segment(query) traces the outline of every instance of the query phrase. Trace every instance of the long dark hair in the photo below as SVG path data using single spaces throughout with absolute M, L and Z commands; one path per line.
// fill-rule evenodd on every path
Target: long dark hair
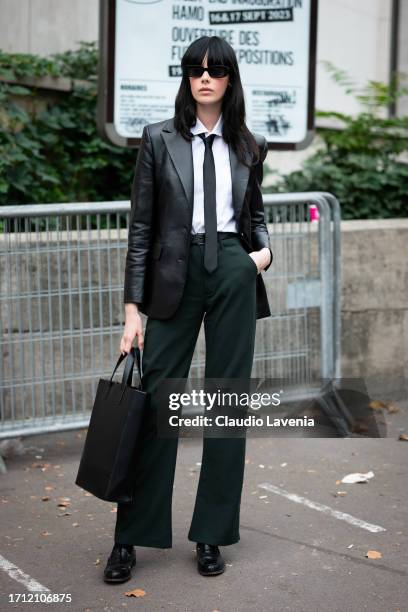
M 260 156 L 258 144 L 245 123 L 245 106 L 244 95 L 236 55 L 231 45 L 219 36 L 202 36 L 191 43 L 182 57 L 181 66 L 190 65 L 201 65 L 205 55 L 208 50 L 207 65 L 222 64 L 229 67 L 229 81 L 232 85 L 227 87 L 222 102 L 223 126 L 223 137 L 226 143 L 230 143 L 240 162 L 249 167 L 259 162 Z M 175 101 L 175 115 L 174 124 L 177 131 L 188 141 L 193 140 L 189 130 L 196 122 L 196 102 L 191 92 L 189 77 L 183 75 L 182 80 Z M 248 163 L 245 151 L 249 152 L 252 163 Z

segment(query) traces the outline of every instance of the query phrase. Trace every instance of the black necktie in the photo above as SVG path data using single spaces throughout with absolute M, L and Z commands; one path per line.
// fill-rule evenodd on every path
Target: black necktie
M 212 272 L 217 266 L 217 227 L 216 204 L 216 179 L 214 159 L 212 149 L 212 145 L 216 134 L 211 134 L 205 139 L 205 133 L 198 134 L 203 140 L 205 147 L 205 153 L 203 167 L 204 208 L 205 238 L 204 266 L 208 272 Z

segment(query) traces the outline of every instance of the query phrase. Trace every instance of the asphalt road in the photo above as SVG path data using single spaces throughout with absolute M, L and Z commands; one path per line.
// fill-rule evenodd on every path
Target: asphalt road
M 199 474 L 202 445 L 199 439 L 180 439 L 173 502 L 173 549 L 136 548 L 137 564 L 130 581 L 116 586 L 103 583 L 102 572 L 111 549 L 116 506 L 97 499 L 74 484 L 86 430 L 30 437 L 24 440 L 26 454 L 6 460 L 8 472 L 1 476 L 2 535 L 0 579 L 3 610 L 49 609 L 99 612 L 123 610 L 194 612 L 283 611 L 350 611 L 391 612 L 408 610 L 407 473 L 408 443 L 398 440 L 399 433 L 408 433 L 408 406 L 400 404 L 400 412 L 387 416 L 389 438 L 383 439 L 356 439 L 252 438 L 247 441 L 247 460 L 241 510 L 241 540 L 235 545 L 220 547 L 227 565 L 225 573 L 215 577 L 201 577 L 196 570 L 194 543 L 187 539 Z M 49 594 L 70 594 L 72 602 L 30 603 L 22 599 L 47 595 L 31 589 L 47 588 Z M 347 473 L 374 471 L 374 477 L 365 484 L 336 484 Z M 141 597 L 128 597 L 125 592 L 140 588 L 146 593 Z M 379 559 L 366 558 L 369 550 L 382 553 Z M 10 601 L 11 594 L 19 594 L 21 598 L 17 604 Z

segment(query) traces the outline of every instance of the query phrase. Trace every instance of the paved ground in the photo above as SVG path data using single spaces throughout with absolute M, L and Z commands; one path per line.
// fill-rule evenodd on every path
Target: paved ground
M 198 478 L 202 446 L 198 439 L 180 439 L 173 505 L 174 548 L 165 550 L 137 547 L 137 565 L 131 581 L 121 585 L 107 585 L 102 580 L 102 571 L 112 546 L 115 506 L 90 496 L 74 484 L 85 430 L 27 438 L 23 444 L 33 447 L 26 455 L 7 460 L 8 473 L 0 477 L 2 510 L 2 538 L 0 580 L 2 595 L 1 610 L 27 610 L 33 603 L 9 603 L 10 593 L 23 593 L 27 596 L 38 583 L 53 593 L 71 593 L 72 603 L 48 604 L 48 610 L 105 611 L 129 610 L 190 612 L 287 611 L 408 611 L 407 514 L 407 471 L 408 443 L 398 440 L 399 433 L 408 433 L 408 406 L 400 404 L 400 412 L 387 416 L 389 437 L 385 439 L 248 439 L 246 471 L 241 512 L 241 540 L 237 544 L 220 548 L 228 565 L 225 574 L 209 578 L 202 577 L 196 572 L 194 544 L 187 540 Z M 336 484 L 346 473 L 374 471 L 374 478 L 365 484 Z M 127 597 L 125 592 L 137 588 L 145 590 L 144 598 Z M 381 552 L 379 560 L 365 558 L 368 550 Z M 68 504 L 65 508 L 57 505 L 61 498 Z M 272 485 L 269 490 L 258 486 L 264 483 Z M 46 604 L 37 603 L 36 609 L 46 608 Z

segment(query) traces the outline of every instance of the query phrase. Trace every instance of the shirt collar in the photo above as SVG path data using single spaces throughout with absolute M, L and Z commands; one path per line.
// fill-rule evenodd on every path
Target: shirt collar
M 196 115 L 196 124 L 189 130 L 195 135 L 200 133 L 205 132 L 205 138 L 210 134 L 214 134 L 222 136 L 222 132 L 223 120 L 222 113 L 221 113 L 212 131 L 209 133 L 207 129 Z

